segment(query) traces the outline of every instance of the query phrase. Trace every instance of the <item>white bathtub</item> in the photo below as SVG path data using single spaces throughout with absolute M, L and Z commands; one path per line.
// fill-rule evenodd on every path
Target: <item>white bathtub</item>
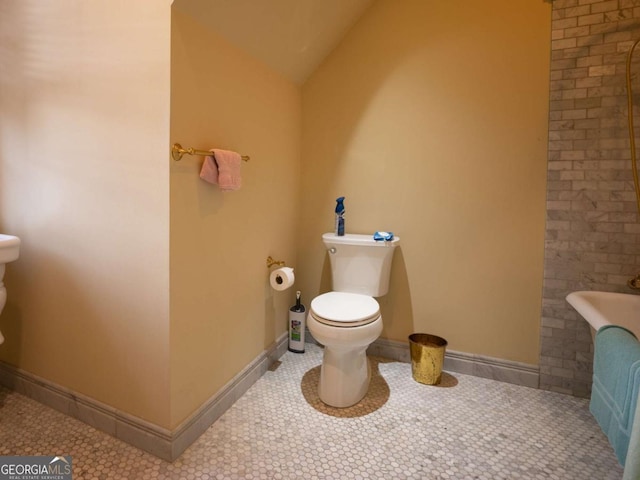
M 608 324 L 615 324 L 626 328 L 635 334 L 640 340 L 640 296 L 638 295 L 593 291 L 577 291 L 569 294 L 566 299 L 590 325 L 593 329 L 593 333 Z

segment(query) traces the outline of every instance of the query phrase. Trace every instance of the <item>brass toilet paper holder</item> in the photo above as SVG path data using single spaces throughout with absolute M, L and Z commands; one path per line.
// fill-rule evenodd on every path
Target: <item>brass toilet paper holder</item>
M 267 267 L 268 268 L 270 268 L 275 265 L 280 266 L 284 266 L 286 262 L 278 260 L 274 260 L 271 256 L 268 256 L 266 261 Z

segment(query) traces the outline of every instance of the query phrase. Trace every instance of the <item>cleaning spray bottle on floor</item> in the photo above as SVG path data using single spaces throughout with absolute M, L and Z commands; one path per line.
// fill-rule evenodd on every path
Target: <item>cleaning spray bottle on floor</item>
M 301 304 L 301 291 L 296 291 L 296 304 L 291 307 L 289 311 L 289 339 L 288 350 L 295 353 L 304 353 L 305 349 L 305 306 Z
M 344 236 L 345 232 L 345 225 L 344 216 L 345 212 L 344 201 L 345 197 L 338 197 L 336 200 L 337 204 L 335 210 L 335 236 Z

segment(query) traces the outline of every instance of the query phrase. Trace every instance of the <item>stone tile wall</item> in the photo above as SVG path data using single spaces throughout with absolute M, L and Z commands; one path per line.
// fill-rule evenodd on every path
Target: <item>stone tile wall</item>
M 632 179 L 627 124 L 625 74 L 626 55 L 634 40 L 640 37 L 640 0 L 554 0 L 552 10 L 552 42 L 550 82 L 550 106 L 545 264 L 541 329 L 540 388 L 581 396 L 589 395 L 591 382 L 593 349 L 591 336 L 587 324 L 564 300 L 569 292 L 579 290 L 603 290 L 631 293 L 625 282 L 640 271 L 640 227 Z M 634 79 L 635 104 L 640 106 L 640 81 Z M 640 47 L 635 52 L 634 77 L 640 72 Z

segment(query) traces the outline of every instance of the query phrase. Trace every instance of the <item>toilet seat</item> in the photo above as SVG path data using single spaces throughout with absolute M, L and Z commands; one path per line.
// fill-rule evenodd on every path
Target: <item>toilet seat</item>
M 380 317 L 380 311 L 378 302 L 372 297 L 360 294 L 340 292 L 329 292 L 314 298 L 311 303 L 310 308 L 310 315 L 318 322 L 326 325 L 344 328 L 356 327 L 372 323 Z

